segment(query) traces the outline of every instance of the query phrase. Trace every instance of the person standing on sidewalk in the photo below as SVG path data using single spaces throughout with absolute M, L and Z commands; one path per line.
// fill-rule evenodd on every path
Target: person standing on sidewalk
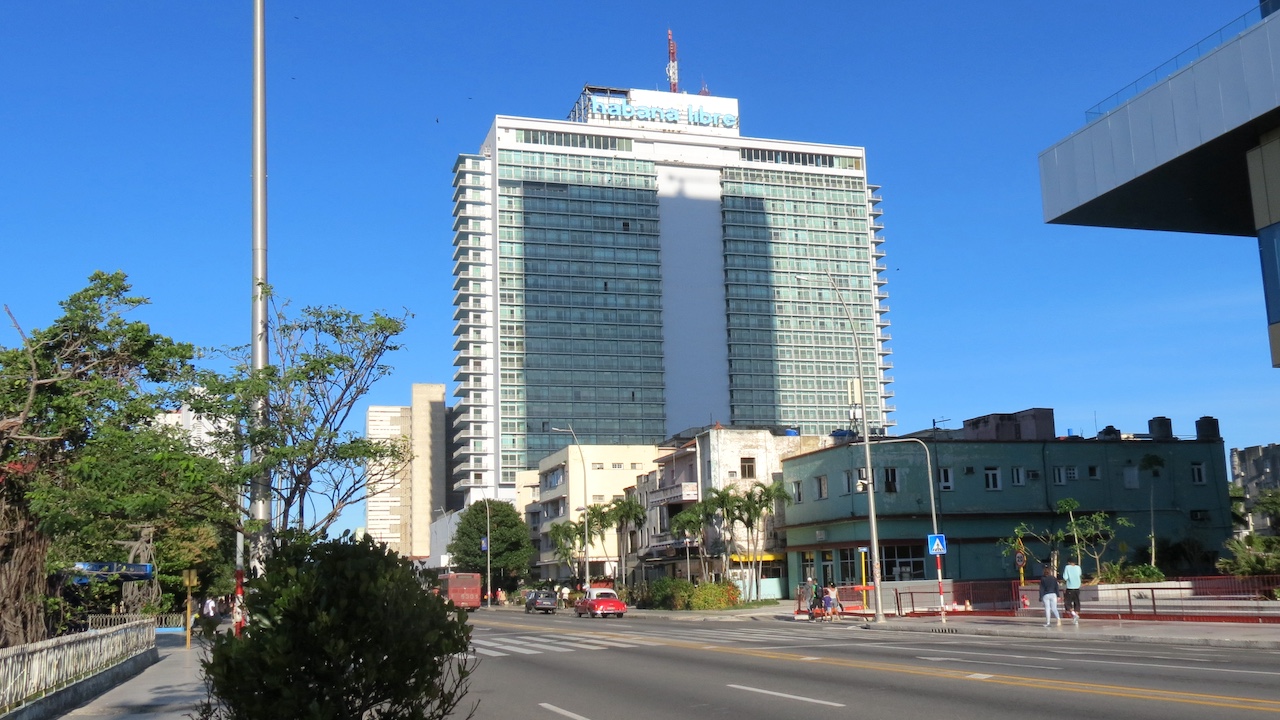
M 1064 609 L 1071 613 L 1073 624 L 1079 625 L 1080 592 L 1082 577 L 1081 569 L 1075 559 L 1069 559 L 1067 565 L 1062 572 L 1063 583 L 1065 587 L 1064 592 Z
M 1045 610 L 1045 627 L 1049 627 L 1053 617 L 1056 617 L 1058 627 L 1062 624 L 1061 615 L 1058 608 L 1059 583 L 1051 567 L 1047 564 L 1044 568 L 1040 581 L 1039 590 L 1040 598 Z

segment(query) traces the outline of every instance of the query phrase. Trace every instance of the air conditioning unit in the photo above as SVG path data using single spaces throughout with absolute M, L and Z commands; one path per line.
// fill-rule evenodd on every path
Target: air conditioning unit
M 1028 470 L 1026 474 L 1027 478 L 1032 480 L 1036 480 L 1040 479 L 1040 472 L 1037 470 Z
M 964 472 L 965 475 L 971 475 L 975 474 L 975 468 L 971 466 L 967 466 L 969 467 L 965 467 Z
M 815 530 L 815 540 L 820 542 L 826 540 L 826 530 Z
M 1209 514 L 1207 510 L 1190 510 L 1190 519 L 1193 521 L 1207 521 L 1209 518 Z

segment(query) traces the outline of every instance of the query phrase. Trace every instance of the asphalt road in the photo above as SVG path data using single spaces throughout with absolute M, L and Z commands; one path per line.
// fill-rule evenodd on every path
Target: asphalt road
M 520 719 L 649 720 L 656 718 L 731 718 L 773 720 L 826 718 L 967 719 L 991 720 L 1053 718 L 1197 720 L 1280 715 L 1280 651 L 1139 644 L 1057 638 L 982 637 L 864 629 L 855 623 L 814 624 L 772 620 L 677 621 L 654 618 L 596 619 L 512 613 L 486 615 L 472 614 L 474 648 L 479 660 L 467 703 L 479 702 L 476 720 Z

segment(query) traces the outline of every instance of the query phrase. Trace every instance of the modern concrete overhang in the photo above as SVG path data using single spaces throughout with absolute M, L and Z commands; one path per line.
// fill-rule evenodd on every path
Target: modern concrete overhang
M 1045 221 L 1050 223 L 1245 236 L 1256 236 L 1246 152 L 1259 146 L 1261 136 L 1280 128 L 1280 16 L 1270 16 L 1042 153 L 1039 160 Z

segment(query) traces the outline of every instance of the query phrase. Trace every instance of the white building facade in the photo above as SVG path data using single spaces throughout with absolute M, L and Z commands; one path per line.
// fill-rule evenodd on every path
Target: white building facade
M 867 181 L 865 151 L 856 147 L 742 137 L 737 99 L 587 86 L 565 121 L 498 116 L 477 153 L 460 156 L 455 167 L 454 277 L 458 447 L 453 470 L 454 485 L 474 495 L 516 499 L 515 473 L 574 441 L 564 431 L 572 428 L 583 445 L 654 444 L 682 429 L 719 422 L 727 426 L 789 427 L 809 436 L 849 427 L 850 402 L 863 401 L 873 435 L 891 427 L 887 325 L 877 189 Z

